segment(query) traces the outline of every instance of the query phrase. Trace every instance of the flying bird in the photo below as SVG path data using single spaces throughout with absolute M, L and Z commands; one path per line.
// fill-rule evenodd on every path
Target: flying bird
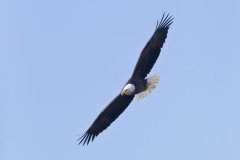
M 146 78 L 156 61 L 160 54 L 161 49 L 167 37 L 168 30 L 173 21 L 172 16 L 163 14 L 163 15 L 159 23 L 157 20 L 156 28 L 152 36 L 145 46 L 142 51 L 132 74 L 130 78 L 125 85 L 119 94 L 109 103 L 107 107 L 104 108 L 89 128 L 78 140 L 80 144 L 87 144 L 91 141 L 110 125 L 113 121 L 117 119 L 121 113 L 125 110 L 134 98 L 135 96 L 138 100 L 150 94 L 156 86 L 159 81 L 160 77 L 159 73 L 156 74 L 148 78 Z

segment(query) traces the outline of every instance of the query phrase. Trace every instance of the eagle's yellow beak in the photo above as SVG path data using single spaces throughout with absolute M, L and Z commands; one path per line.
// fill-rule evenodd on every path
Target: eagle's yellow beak
M 125 93 L 123 89 L 121 92 L 122 97 L 123 96 L 124 96 Z

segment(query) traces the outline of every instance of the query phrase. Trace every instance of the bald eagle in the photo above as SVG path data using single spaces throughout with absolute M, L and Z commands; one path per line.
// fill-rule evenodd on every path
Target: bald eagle
M 127 82 L 121 91 L 98 116 L 93 123 L 85 133 L 78 139 L 79 143 L 87 144 L 97 136 L 110 125 L 113 121 L 117 119 L 120 114 L 126 109 L 136 95 L 136 99 L 141 99 L 147 95 L 151 93 L 151 92 L 156 86 L 160 78 L 160 74 L 156 74 L 152 77 L 146 78 L 148 74 L 151 70 L 156 61 L 159 56 L 162 47 L 164 43 L 167 36 L 168 30 L 173 21 L 172 16 L 163 14 L 160 22 L 157 21 L 156 29 L 154 33 L 143 49 L 138 60 L 131 77 Z

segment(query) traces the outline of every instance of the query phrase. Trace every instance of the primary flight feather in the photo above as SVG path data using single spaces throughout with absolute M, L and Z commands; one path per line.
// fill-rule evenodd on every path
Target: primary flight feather
M 115 97 L 109 104 L 98 116 L 93 123 L 85 133 L 83 136 L 78 139 L 80 144 L 87 144 L 91 141 L 110 125 L 128 106 L 131 102 L 135 96 L 139 99 L 141 99 L 147 95 L 151 93 L 151 92 L 156 86 L 159 80 L 159 74 L 155 74 L 153 77 L 146 78 L 148 74 L 151 70 L 156 61 L 159 56 L 162 47 L 167 37 L 168 30 L 173 21 L 173 19 L 169 14 L 165 15 L 164 13 L 159 23 L 158 22 L 154 33 L 143 49 L 140 55 L 131 77 L 121 91 L 120 94 Z

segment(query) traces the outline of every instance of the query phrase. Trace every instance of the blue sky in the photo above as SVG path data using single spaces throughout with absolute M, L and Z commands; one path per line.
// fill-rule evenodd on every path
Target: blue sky
M 32 160 L 99 159 L 112 160 L 129 159 L 200 160 L 227 159 L 240 160 L 240 62 L 240 51 L 239 47 L 240 37 L 239 1 L 235 0 L 223 1 L 212 0 L 192 1 L 188 0 L 178 1 L 161 1 L 157 0 L 141 1 L 79 1 L 75 0 L 63 1 L 52 0 L 52 1 L 9 0 L 0 2 L 0 75 L 0 160 Z M 150 75 L 160 72 L 161 78 L 157 88 L 151 95 L 138 102 L 134 100 L 127 110 L 105 131 L 101 134 L 87 147 L 78 146 L 75 140 L 84 133 L 99 113 L 119 92 L 131 74 L 141 50 L 154 31 L 157 20 L 161 18 L 163 12 L 170 12 L 175 18 L 160 56 Z

